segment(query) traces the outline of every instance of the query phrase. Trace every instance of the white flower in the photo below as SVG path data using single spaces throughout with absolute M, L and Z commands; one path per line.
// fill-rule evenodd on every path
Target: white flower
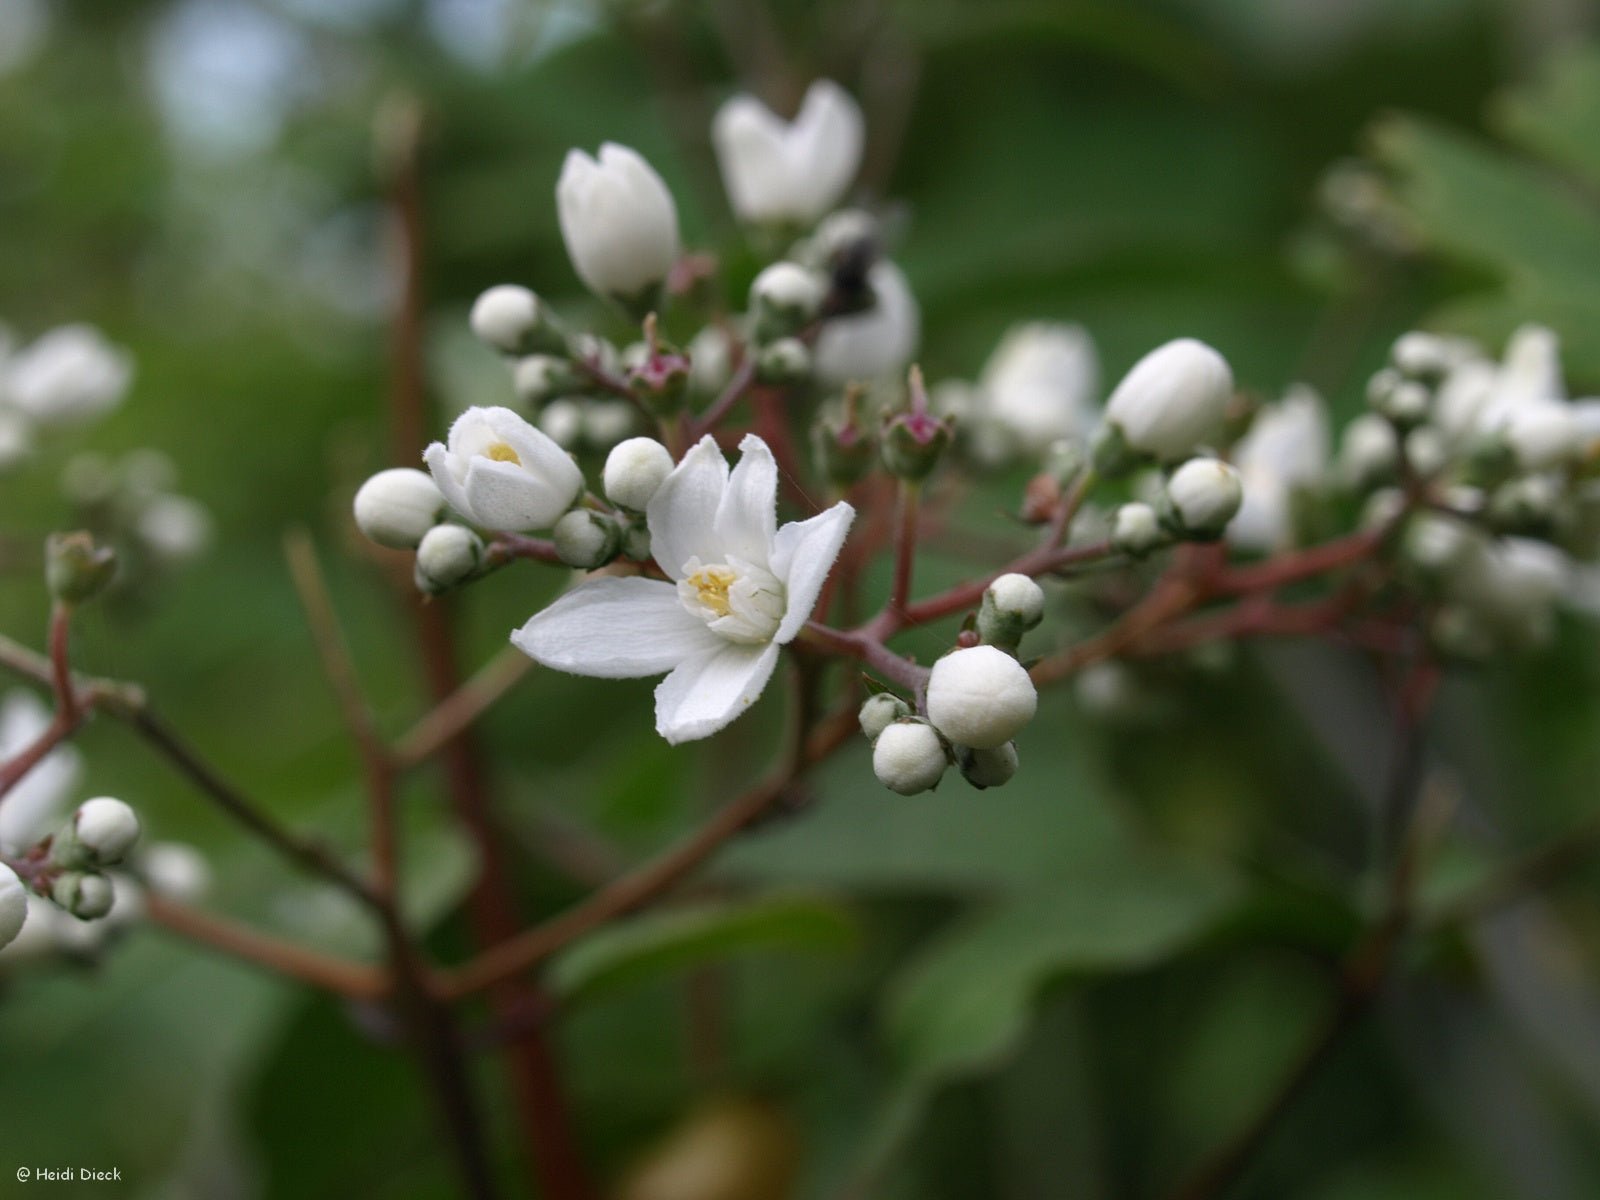
M 1009 741 L 1034 717 L 1038 694 L 1028 673 L 1015 658 L 992 646 L 981 645 L 957 650 L 939 659 L 933 666 L 927 686 L 926 707 L 929 719 L 939 731 L 956 744 L 982 749 L 994 749 Z
M 435 482 L 452 508 L 467 520 L 485 529 L 516 532 L 548 528 L 574 503 L 583 490 L 583 473 L 557 443 L 509 409 L 472 407 L 459 415 L 448 433 L 448 445 L 435 442 L 423 454 Z
M 1508 341 L 1502 362 L 1497 366 L 1480 358 L 1465 361 L 1452 370 L 1440 387 L 1435 407 L 1439 426 L 1457 443 L 1480 437 L 1502 437 L 1524 469 L 1536 470 L 1558 465 L 1581 450 L 1581 413 L 1567 401 L 1560 363 L 1559 341 L 1553 331 L 1540 325 L 1526 325 L 1516 330 Z
M 73 836 L 95 864 L 102 866 L 114 865 L 122 860 L 140 836 L 140 824 L 132 808 L 123 801 L 108 796 L 88 800 L 78 808 L 73 819 Z
M 1292 499 L 1296 490 L 1319 481 L 1327 467 L 1330 451 L 1326 414 L 1316 391 L 1298 384 L 1279 403 L 1261 408 L 1247 434 L 1235 445 L 1233 459 L 1243 483 L 1243 503 L 1226 530 L 1229 542 L 1246 549 L 1267 553 L 1288 546 L 1293 538 Z
M 903 272 L 894 263 L 882 259 L 871 268 L 867 278 L 875 297 L 874 307 L 866 312 L 828 320 L 822 324 L 815 346 L 815 373 L 824 384 L 840 385 L 852 381 L 869 382 L 901 373 L 916 352 L 920 331 L 920 311 Z
M 714 117 L 712 138 L 731 205 L 739 220 L 750 224 L 814 222 L 839 201 L 859 169 L 864 140 L 864 122 L 858 105 L 850 95 L 832 81 L 820 80 L 811 85 L 793 122 L 785 122 L 754 97 L 742 94 L 727 101 Z
M 9 866 L 0 863 L 0 949 L 4 949 L 14 941 L 24 926 L 28 913 L 28 892 L 21 880 Z
M 624 301 L 636 300 L 663 282 L 678 258 L 680 246 L 677 212 L 671 194 L 656 171 L 632 149 L 612 143 L 602 144 L 597 159 L 577 149 L 568 152 L 556 190 L 559 221 L 568 254 L 579 277 L 594 293 Z
M 52 329 L 8 361 L 5 376 L 5 394 L 14 407 L 41 424 L 70 423 L 100 416 L 121 402 L 132 380 L 133 368 L 129 353 L 111 344 L 97 329 L 82 323 Z
M 647 437 L 635 437 L 619 443 L 608 454 L 603 470 L 602 481 L 605 494 L 614 504 L 642 513 L 653 496 L 671 473 L 674 466 L 670 453 L 662 443 Z
M 1024 448 L 1038 453 L 1059 439 L 1088 434 L 1097 417 L 1096 394 L 1099 383 L 1099 365 L 1092 338 L 1080 325 L 1037 321 L 1011 328 L 991 355 L 977 384 L 982 407 L 1016 436 Z
M 438 486 L 428 474 L 414 468 L 392 468 L 375 473 L 358 489 L 353 501 L 354 520 L 365 536 L 380 545 L 400 549 L 414 549 L 439 520 L 445 507 L 445 500 Z
M 1173 513 L 1184 531 L 1197 536 L 1214 536 L 1220 534 L 1239 510 L 1243 495 L 1239 472 L 1230 465 L 1210 457 L 1197 457 L 1186 462 L 1176 470 L 1167 482 L 1166 489 Z
M 878 735 L 873 747 L 873 766 L 876 777 L 889 789 L 903 795 L 912 795 L 932 789 L 940 780 L 948 764 L 947 753 L 936 730 L 925 722 L 917 720 L 902 720 L 891 724 Z
M 801 631 L 847 534 L 855 511 L 843 502 L 811 519 L 776 527 L 777 465 L 765 441 L 748 435 L 741 444 L 742 458 L 733 472 L 710 436 L 695 445 L 651 498 L 645 510 L 653 554 L 670 581 L 628 576 L 588 579 L 528 621 L 511 639 L 529 656 L 548 666 L 586 676 L 627 679 L 669 673 L 656 691 L 657 730 L 672 744 L 705 737 L 725 727 L 757 699 L 775 667 L 778 651 Z
M 63 745 L 50 752 L 0 800 L 0 852 L 18 854 L 49 834 L 54 827 L 70 791 L 76 786 L 81 770 L 81 757 L 74 747 Z M 0 707 L 0 762 L 12 758 L 35 741 L 50 724 L 50 712 L 33 693 L 17 689 L 9 693 Z
M 1132 449 L 1169 461 L 1187 456 L 1218 430 L 1234 388 L 1231 369 L 1219 353 L 1198 340 L 1183 338 L 1163 344 L 1140 359 L 1117 386 L 1106 405 L 1106 421 L 1117 428 Z

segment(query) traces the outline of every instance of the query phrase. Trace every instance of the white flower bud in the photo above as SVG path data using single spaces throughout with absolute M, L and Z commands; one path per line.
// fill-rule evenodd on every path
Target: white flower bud
M 1217 459 L 1201 457 L 1189 460 L 1176 470 L 1167 482 L 1166 495 L 1174 517 L 1186 534 L 1197 537 L 1214 537 L 1220 534 L 1242 505 L 1243 492 L 1239 473 L 1234 467 Z
M 1146 503 L 1135 501 L 1121 505 L 1115 512 L 1110 540 L 1114 549 L 1135 558 L 1141 558 L 1170 540 L 1170 536 L 1164 528 L 1154 507 Z
M 1041 453 L 1057 440 L 1089 434 L 1096 420 L 1100 366 L 1092 338 L 1080 325 L 1034 321 L 1009 329 L 986 363 L 977 387 L 977 407 L 1000 423 L 1028 452 Z
M 928 716 L 936 728 L 954 743 L 981 749 L 993 749 L 1012 739 L 1035 715 L 1038 695 L 1029 674 L 1014 657 L 992 646 L 982 645 L 957 650 L 935 662 L 930 675 L 926 699 Z
M 156 557 L 168 563 L 180 563 L 192 559 L 204 549 L 211 539 L 212 525 L 211 515 L 202 503 L 189 497 L 172 494 L 161 494 L 152 498 L 138 516 L 136 527 L 139 537 Z
M 1233 392 L 1233 375 L 1225 359 L 1209 345 L 1184 337 L 1164 344 L 1141 358 L 1117 386 L 1106 405 L 1106 421 L 1117 428 L 1129 447 L 1168 462 L 1188 455 L 1218 430 Z
M 1380 372 L 1369 387 L 1369 396 L 1374 409 L 1402 428 L 1408 428 L 1419 424 L 1428 419 L 1433 401 L 1433 394 L 1427 386 L 1415 380 L 1405 379 L 1391 372 Z
M 912 795 L 932 789 L 940 780 L 948 764 L 947 753 L 938 733 L 927 723 L 919 720 L 905 719 L 891 724 L 881 732 L 874 743 L 873 768 L 877 779 L 891 790 L 903 795 Z
M 1477 532 L 1455 517 L 1431 512 L 1417 512 L 1408 521 L 1401 544 L 1401 552 L 1405 561 L 1415 569 L 1429 576 L 1440 576 L 1452 572 L 1468 560 L 1478 547 L 1481 539 Z
M 962 774 L 971 785 L 981 790 L 1004 785 L 1014 777 L 1019 765 L 1018 753 L 1014 742 L 1008 742 L 1001 746 L 987 749 L 963 747 L 957 749 L 958 764 Z
M 121 862 L 141 834 L 139 822 L 132 808 L 122 801 L 107 796 L 88 800 L 76 810 L 71 826 L 74 838 L 85 854 L 88 862 L 100 866 L 109 866 Z
M 81 920 L 88 921 L 100 919 L 109 914 L 115 902 L 115 890 L 110 880 L 99 872 L 70 870 L 58 876 L 52 886 L 51 897 L 59 906 Z
M 354 518 L 361 531 L 376 544 L 398 549 L 414 549 L 426 534 L 438 521 L 445 507 L 444 496 L 428 474 L 414 468 L 393 468 L 379 472 L 368 479 L 356 493 L 353 504 Z
M 211 889 L 213 876 L 208 862 L 199 850 L 187 844 L 175 842 L 158 842 L 147 847 L 140 856 L 140 865 L 149 889 L 158 895 L 182 902 L 192 902 L 200 899 Z
M 630 403 L 620 400 L 596 400 L 590 400 L 582 406 L 582 435 L 587 444 L 598 449 L 610 449 L 626 438 L 635 430 L 637 422 L 637 412 Z
M 869 740 L 874 740 L 894 722 L 911 715 L 911 708 L 901 699 L 889 692 L 878 692 L 866 698 L 859 710 L 858 719 L 862 731 Z
M 21 880 L 9 866 L 0 863 L 0 949 L 4 949 L 15 940 L 25 924 L 28 913 L 28 892 Z
M 420 590 L 432 594 L 443 592 L 465 581 L 478 571 L 483 562 L 484 544 L 477 534 L 463 526 L 445 522 L 429 530 L 418 546 L 415 564 L 415 577 Z
M 719 325 L 707 325 L 698 332 L 688 344 L 687 351 L 690 361 L 689 383 L 692 390 L 702 395 L 711 396 L 718 395 L 731 379 L 733 342 L 729 333 Z
M 984 602 L 992 607 L 998 616 L 1017 622 L 1025 629 L 1032 629 L 1042 621 L 1045 599 L 1044 590 L 1032 577 L 1017 573 L 1009 573 L 997 577 L 985 591 Z
M 62 326 L 43 335 L 7 362 L 5 386 L 10 405 L 39 424 L 69 424 L 97 417 L 120 403 L 132 380 L 133 365 L 127 352 L 111 344 L 96 328 L 82 324 Z
M 577 390 L 580 382 L 577 372 L 566 359 L 546 354 L 530 354 L 517 359 L 512 369 L 513 390 L 520 401 L 531 409 L 537 409 L 556 397 Z
M 1421 425 L 1410 430 L 1405 436 L 1404 445 L 1407 460 L 1416 473 L 1425 477 L 1431 476 L 1442 470 L 1449 460 L 1449 449 L 1441 432 L 1435 426 Z
M 775 385 L 791 385 L 802 381 L 810 376 L 813 362 L 811 351 L 801 339 L 794 337 L 783 337 L 760 348 L 757 361 L 757 377 L 760 382 Z
M 532 290 L 516 285 L 504 284 L 492 287 L 481 293 L 472 306 L 469 321 L 473 334 L 487 345 L 507 355 L 521 355 L 558 350 L 561 338 L 542 300 Z
M 670 192 L 656 171 L 634 150 L 612 143 L 603 144 L 596 159 L 577 149 L 569 151 L 556 189 L 559 222 L 568 253 L 581 280 L 595 293 L 629 304 L 642 303 L 665 279 L 678 258 L 680 244 L 677 212 Z
M 561 447 L 569 450 L 577 446 L 582 437 L 583 425 L 583 411 L 579 402 L 568 397 L 549 402 L 539 414 L 538 421 L 540 430 Z
M 1440 378 L 1456 367 L 1472 358 L 1477 352 L 1473 343 L 1468 339 L 1418 331 L 1410 331 L 1400 336 L 1391 349 L 1391 360 L 1401 373 L 1415 377 Z
M 608 499 L 616 505 L 637 512 L 643 512 L 649 501 L 674 468 L 671 454 L 663 444 L 649 437 L 637 437 L 623 441 L 612 449 L 606 460 L 602 476 L 603 489 Z
M 763 269 L 752 282 L 749 295 L 750 306 L 760 329 L 768 335 L 778 335 L 794 331 L 816 316 L 823 301 L 825 289 L 823 281 L 817 274 L 794 262 L 779 261 Z
M 1391 423 L 1377 413 L 1364 413 L 1351 421 L 1344 431 L 1339 456 L 1339 472 L 1348 485 L 1358 489 L 1370 487 L 1392 476 L 1398 461 L 1398 441 L 1396 431 Z
M 552 533 L 552 540 L 557 554 L 566 565 L 585 570 L 594 569 L 610 561 L 620 551 L 621 531 L 615 520 L 603 514 L 582 507 L 565 515 L 556 525 Z

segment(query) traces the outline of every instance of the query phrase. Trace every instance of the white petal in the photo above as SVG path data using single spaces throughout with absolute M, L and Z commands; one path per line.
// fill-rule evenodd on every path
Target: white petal
M 449 505 L 457 514 L 470 521 L 474 519 L 471 514 L 469 502 L 464 489 L 452 470 L 451 455 L 443 443 L 435 442 L 427 447 L 423 456 L 435 483 Z
M 682 607 L 673 584 L 636 577 L 603 577 L 582 582 L 532 618 L 510 636 L 513 644 L 539 663 L 574 674 L 606 678 L 644 678 L 669 671 L 686 660 L 708 654 L 727 644 Z
M 821 588 L 847 537 L 855 512 L 849 504 L 841 502 L 807 521 L 787 524 L 777 531 L 774 541 L 771 570 L 787 587 L 787 611 L 774 637 L 776 644 L 786 644 L 795 637 L 815 606 Z
M 720 561 L 720 547 L 714 531 L 715 518 L 729 477 L 728 465 L 714 440 L 708 435 L 692 447 L 650 500 L 646 512 L 654 557 L 663 570 L 674 580 L 681 578 L 683 565 L 695 556 L 708 563 Z
M 800 178 L 796 181 L 803 195 L 804 217 L 813 220 L 821 216 L 839 200 L 858 172 L 864 141 L 864 120 L 858 104 L 843 88 L 829 80 L 819 80 L 809 87 L 791 130 L 791 160 L 799 169 Z
M 776 525 L 778 468 L 770 449 L 761 438 L 748 433 L 740 443 L 741 459 L 733 469 L 721 498 L 714 522 L 714 531 L 725 557 L 736 557 L 763 567 L 767 567 Z
M 715 651 L 681 663 L 656 689 L 657 731 L 672 745 L 705 737 L 727 726 L 755 702 L 772 674 L 779 652 L 776 644 L 752 645 L 725 642 Z

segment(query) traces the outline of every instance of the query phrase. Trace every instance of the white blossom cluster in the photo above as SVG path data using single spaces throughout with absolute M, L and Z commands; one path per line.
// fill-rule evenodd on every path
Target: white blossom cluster
M 10 789 L 0 810 L 0 853 L 15 866 L 0 862 L 0 969 L 51 956 L 82 958 L 97 953 L 110 937 L 136 923 L 142 914 L 146 889 L 177 899 L 192 900 L 209 887 L 209 869 L 197 850 L 181 843 L 163 842 L 140 847 L 141 824 L 130 805 L 108 796 L 85 800 L 68 814 L 69 797 L 77 789 L 83 765 L 76 749 L 60 745 Z M 33 693 L 15 689 L 0 702 L 0 761 L 6 761 L 33 743 L 50 725 L 50 713 Z

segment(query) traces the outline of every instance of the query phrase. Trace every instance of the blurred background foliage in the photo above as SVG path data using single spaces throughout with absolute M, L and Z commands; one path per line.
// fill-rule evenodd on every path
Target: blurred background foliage
M 1577 394 L 1600 385 L 1600 56 L 1583 41 L 1597 14 L 1584 0 L 1151 0 L 1145 3 L 910 0 L 685 4 L 419 0 L 0 0 L 0 317 L 24 335 L 89 319 L 138 356 L 134 395 L 91 439 L 104 452 L 159 446 L 216 518 L 206 561 L 82 621 L 79 659 L 95 672 L 144 681 L 177 725 L 281 817 L 354 847 L 362 836 L 359 780 L 282 564 L 284 530 L 313 530 L 384 727 L 404 729 L 423 704 L 400 609 L 347 528 L 350 493 L 386 456 L 387 320 L 397 288 L 382 174 L 384 127 L 400 95 L 424 105 L 429 366 L 439 416 L 507 394 L 500 364 L 466 335 L 465 306 L 490 283 L 526 282 L 576 314 L 587 307 L 560 247 L 551 191 L 565 149 L 610 138 L 639 147 L 673 184 L 691 244 L 733 248 L 705 131 L 716 102 L 743 86 L 784 107 L 818 74 L 861 96 L 871 132 L 862 195 L 883 198 L 925 313 L 922 360 L 932 377 L 972 375 L 1008 323 L 1038 316 L 1083 321 L 1111 379 L 1157 341 L 1192 333 L 1223 349 L 1244 386 L 1265 396 L 1304 378 L 1347 414 L 1395 334 L 1423 322 L 1498 339 L 1527 318 L 1562 332 Z M 590 1157 L 609 1179 L 691 1116 L 725 1123 L 770 1173 L 797 1153 L 800 1195 L 826 1195 L 865 1168 L 875 1197 L 963 1198 L 1152 1196 L 1249 1118 L 1332 1002 L 1332 970 L 1370 908 L 1369 842 L 1391 740 L 1382 689 L 1355 657 L 1299 645 L 1163 670 L 1114 715 L 1084 692 L 1053 695 L 1023 747 L 1027 768 L 1005 791 L 898 798 L 877 787 L 856 744 L 814 778 L 815 806 L 748 838 L 720 860 L 713 893 L 599 936 L 553 965 L 552 986 L 573 1005 L 558 1034 Z M 336 1004 L 140 930 L 100 962 L 0 978 L 0 1159 L 18 1162 L 119 1166 L 137 1196 L 422 1196 L 451 1194 L 412 1069 Z M 1590 870 L 1539 903 L 1412 949 L 1402 980 L 1299 1100 L 1237 1194 L 1330 1200 L 1600 1195 L 1600 919 Z M 530 917 L 582 894 L 558 845 L 596 838 L 603 863 L 645 854 L 758 773 L 776 734 L 769 703 L 709 753 L 664 747 L 650 731 L 648 686 L 532 674 L 485 722 L 496 801 Z M 1461 782 L 1462 808 L 1430 887 L 1441 889 L 1583 818 L 1595 804 L 1597 662 L 1592 634 L 1571 626 L 1548 654 L 1449 681 L 1429 752 Z M 197 841 L 217 865 L 219 908 L 323 944 L 370 950 L 351 914 L 250 844 L 116 728 L 88 730 L 89 787 L 134 801 L 158 836 Z M 35 546 L 68 516 L 55 481 L 65 449 L 5 481 L 0 628 L 36 642 L 46 612 Z M 444 956 L 467 953 L 455 908 L 473 865 L 431 777 L 407 794 L 410 898 Z M 561 580 L 520 569 L 473 589 L 456 605 L 470 662 L 483 661 Z M 726 996 L 718 1054 L 692 1052 L 685 980 L 711 970 Z M 503 1147 L 514 1141 L 501 1073 L 486 1059 L 479 1076 Z M 929 587 L 970 567 L 952 558 L 928 568 Z

